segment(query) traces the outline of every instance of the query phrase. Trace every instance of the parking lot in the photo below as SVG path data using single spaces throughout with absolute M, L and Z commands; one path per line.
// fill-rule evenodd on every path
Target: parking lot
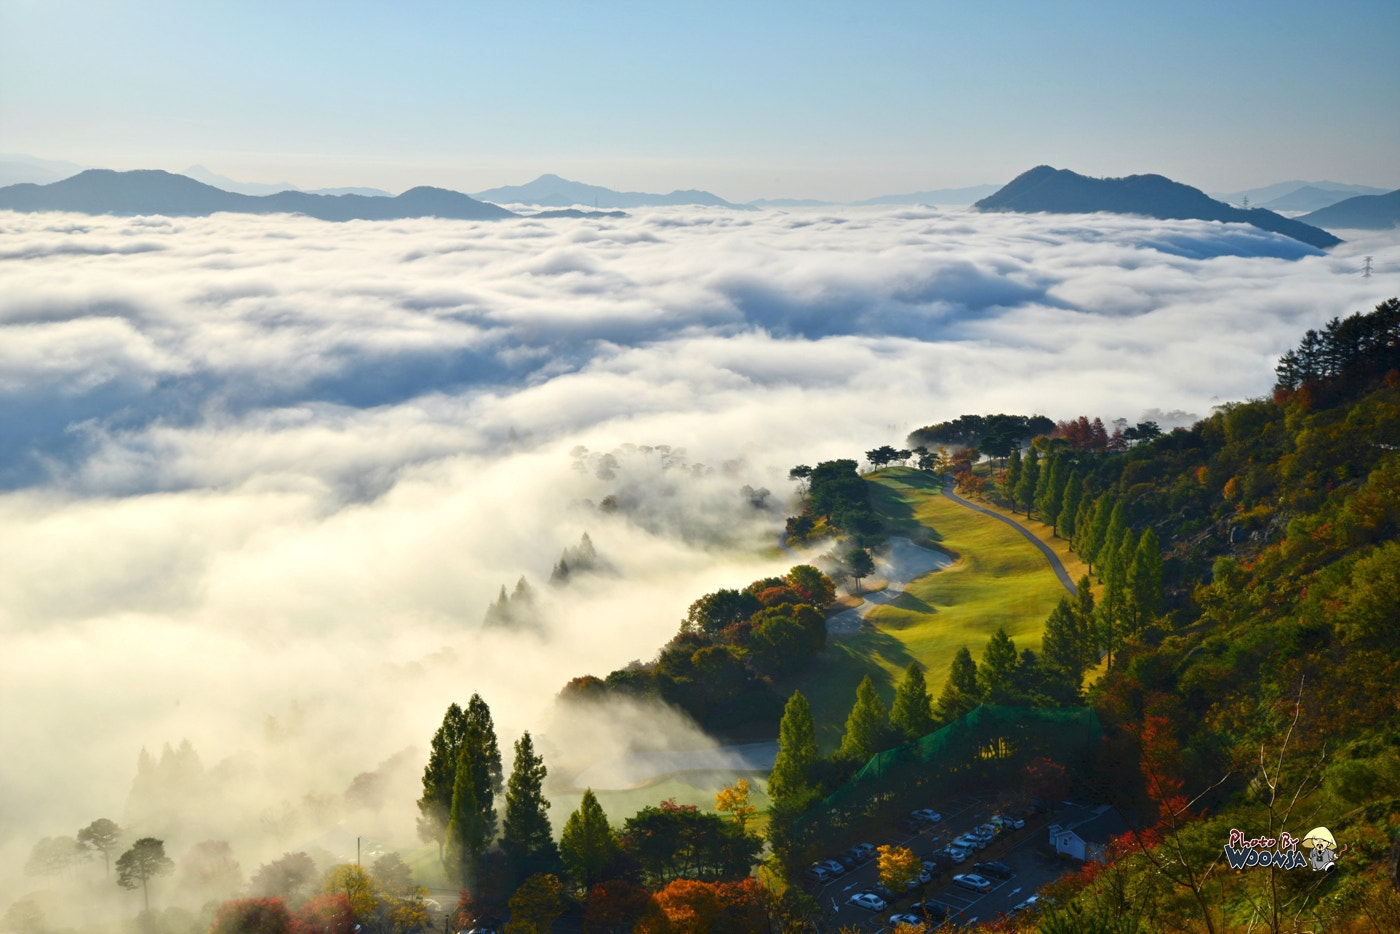
M 1036 816 L 1026 819 L 1024 827 L 1001 834 L 961 863 L 891 902 L 882 911 L 874 912 L 847 903 L 853 894 L 868 890 L 878 882 L 878 865 L 874 859 L 825 884 L 812 889 L 832 926 L 849 925 L 871 933 L 889 929 L 885 919 L 922 899 L 944 906 L 948 917 L 941 927 L 955 927 L 993 920 L 1004 915 L 1066 869 L 1064 864 L 1043 860 L 1033 854 L 1036 842 L 1043 839 L 1046 817 Z M 864 841 L 872 844 L 906 846 L 920 855 L 937 849 L 988 820 L 998 810 L 986 799 L 970 795 L 939 807 L 944 820 L 915 832 L 894 830 Z M 1001 861 L 1012 871 L 1009 880 L 987 877 L 992 889 L 985 893 L 963 888 L 953 882 L 954 874 L 975 872 L 974 861 Z

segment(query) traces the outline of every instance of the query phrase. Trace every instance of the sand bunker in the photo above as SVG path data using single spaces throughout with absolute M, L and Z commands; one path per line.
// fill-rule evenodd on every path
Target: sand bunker
M 876 575 L 886 579 L 887 585 L 884 589 L 863 595 L 864 601 L 861 605 L 830 617 L 827 621 L 828 632 L 832 634 L 849 634 L 857 632 L 865 625 L 865 617 L 878 606 L 892 601 L 902 593 L 909 583 L 929 573 L 950 566 L 953 562 L 953 558 L 943 552 L 917 545 L 909 538 L 897 537 L 891 539 L 889 555 L 875 558 Z

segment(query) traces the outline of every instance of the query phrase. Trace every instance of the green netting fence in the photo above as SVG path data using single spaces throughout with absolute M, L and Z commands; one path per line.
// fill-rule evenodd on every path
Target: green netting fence
M 873 756 L 846 784 L 798 818 L 792 830 L 797 851 L 824 846 L 868 831 L 869 824 L 899 816 L 914 807 L 926 807 L 937 800 L 958 794 L 999 791 L 1021 787 L 1024 767 L 1041 756 L 1072 769 L 1097 741 L 1102 729 L 1092 708 L 1040 708 L 982 705 L 958 720 L 920 739 Z

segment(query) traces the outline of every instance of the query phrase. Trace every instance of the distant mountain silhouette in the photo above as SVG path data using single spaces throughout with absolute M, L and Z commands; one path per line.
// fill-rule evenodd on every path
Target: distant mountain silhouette
M 1385 194 L 1356 196 L 1303 216 L 1300 220 L 1327 228 L 1348 229 L 1388 229 L 1400 225 L 1400 189 Z
M 1284 196 L 1256 205 L 1272 211 L 1305 212 L 1316 211 L 1364 193 L 1352 191 L 1320 188 L 1313 186 L 1305 186 Z M 1381 194 L 1384 192 L 1367 192 L 1364 194 Z
M 950 189 L 940 189 L 901 194 L 880 196 L 852 203 L 857 205 L 916 204 L 932 205 L 943 204 L 966 205 L 971 204 L 994 193 L 1000 188 L 996 185 L 979 185 L 969 187 Z
M 977 202 L 974 206 L 982 211 L 1073 213 L 1103 212 L 1141 215 L 1163 219 L 1194 219 L 1244 223 L 1284 235 L 1319 248 L 1331 247 L 1342 241 L 1326 231 L 1263 209 L 1241 210 L 1212 199 L 1200 190 L 1157 175 L 1138 175 L 1112 179 L 1096 179 L 1046 166 L 1040 166 L 1022 174 L 992 195 Z
M 305 191 L 310 194 L 331 195 L 353 194 L 376 197 L 393 197 L 390 192 L 375 188 L 363 187 L 348 187 L 305 190 L 291 183 L 277 183 L 273 184 L 245 182 L 240 182 L 225 176 L 214 173 L 200 165 L 193 165 L 180 174 L 223 190 L 236 193 L 257 196 L 275 194 L 284 191 Z
M 402 219 L 421 217 L 456 219 L 493 219 L 519 216 L 493 204 L 484 204 L 456 191 L 426 187 L 413 188 L 395 197 L 315 194 L 290 190 L 260 197 L 225 191 L 187 177 L 157 170 L 119 171 L 93 169 L 48 185 L 21 184 L 0 188 L 0 209 L 27 211 L 57 210 L 92 214 L 194 216 L 223 212 L 258 214 L 295 213 L 329 221 Z
M 0 186 L 23 183 L 46 184 L 61 180 L 81 172 L 86 167 L 69 162 L 43 159 L 23 154 L 0 154 Z
M 839 203 L 817 199 L 779 198 L 771 199 L 763 198 L 746 202 L 746 207 L 757 208 L 782 208 L 831 206 Z
M 1229 204 L 1241 206 L 1246 199 L 1252 206 L 1267 207 L 1272 209 L 1271 202 L 1282 199 L 1303 188 L 1311 188 L 1340 193 L 1338 200 L 1364 194 L 1384 194 L 1387 189 L 1368 186 L 1330 181 L 1315 181 L 1291 180 L 1257 188 L 1232 192 L 1209 192 L 1211 197 Z M 1280 209 L 1291 210 L 1285 207 Z
M 706 191 L 694 190 L 674 191 L 665 195 L 639 192 L 621 192 L 604 187 L 568 180 L 552 174 L 545 174 L 524 185 L 499 187 L 475 193 L 472 197 L 497 204 L 529 204 L 547 207 L 570 207 L 576 205 L 590 205 L 601 208 L 630 208 L 650 206 L 695 205 L 743 208 Z

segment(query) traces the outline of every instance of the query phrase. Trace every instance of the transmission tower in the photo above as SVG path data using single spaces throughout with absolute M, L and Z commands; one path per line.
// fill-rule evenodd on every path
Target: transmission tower
M 1364 259 L 1363 274 L 1363 278 L 1370 278 L 1372 275 L 1372 264 L 1373 256 L 1366 256 Z

